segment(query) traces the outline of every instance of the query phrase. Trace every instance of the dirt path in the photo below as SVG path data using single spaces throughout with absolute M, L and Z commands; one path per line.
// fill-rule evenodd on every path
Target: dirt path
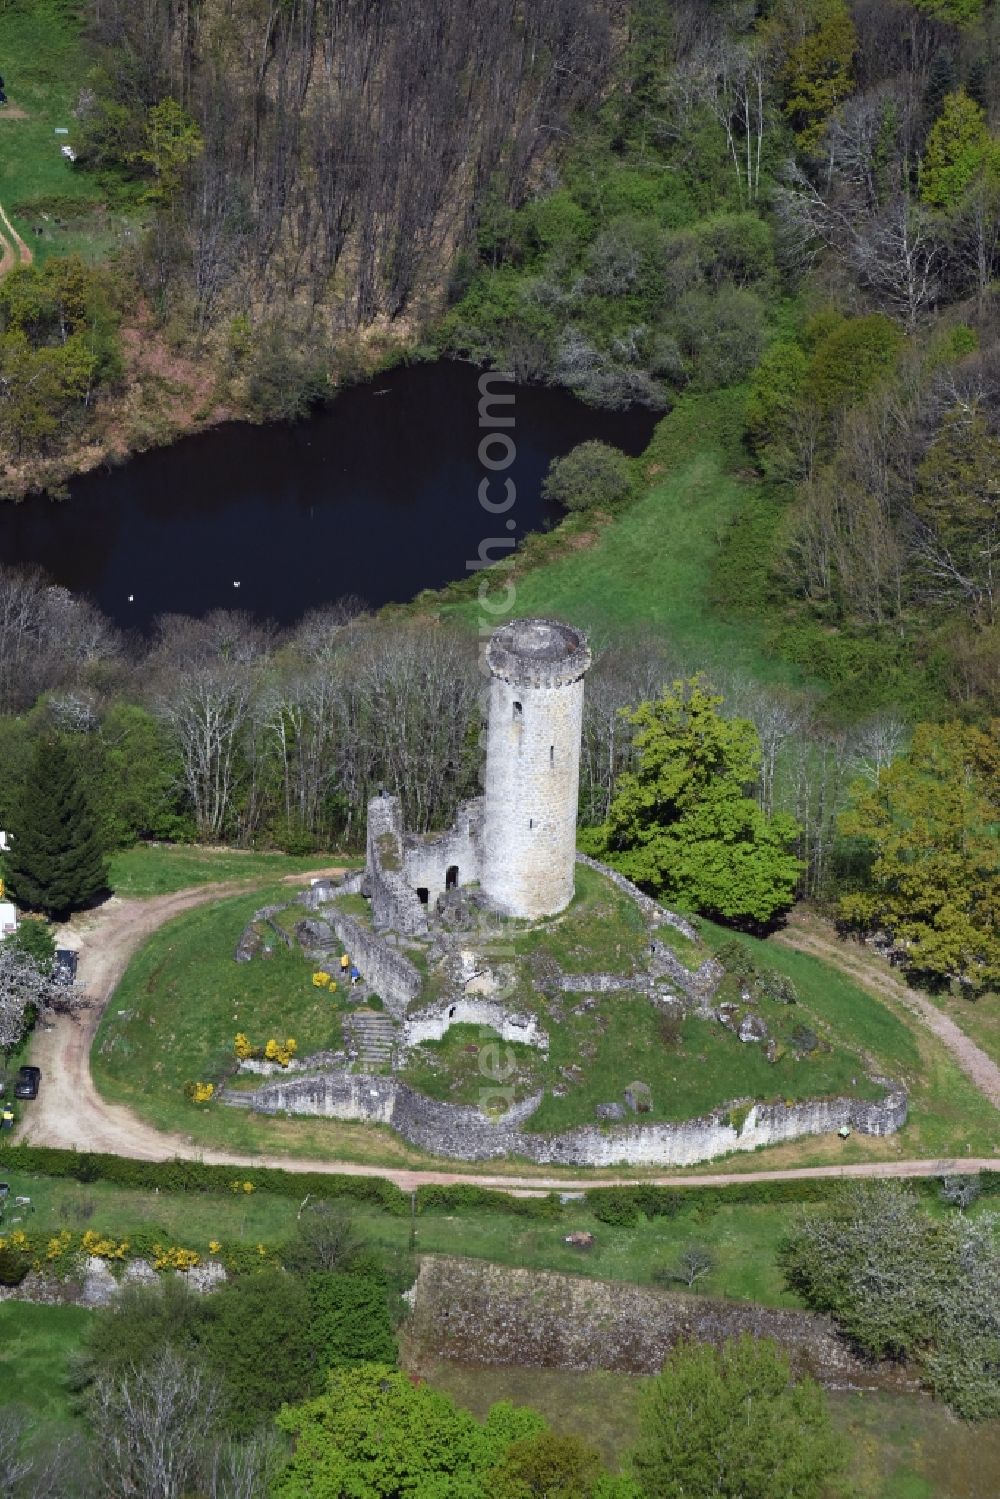
M 17 265 L 27 266 L 33 262 L 33 252 L 14 228 L 1 204 L 0 206 L 0 278 Z
M 109 900 L 80 932 L 79 983 L 92 1002 L 77 1017 L 60 1017 L 52 1027 L 35 1031 L 31 1060 L 43 1070 L 43 1082 L 38 1098 L 26 1112 L 18 1136 L 34 1144 L 110 1153 L 142 1160 L 195 1159 L 236 1166 L 276 1166 L 294 1172 L 312 1171 L 387 1178 L 406 1191 L 425 1184 L 473 1183 L 524 1194 L 555 1189 L 569 1191 L 635 1178 L 603 1174 L 578 1179 L 502 1176 L 470 1172 L 392 1168 L 331 1159 L 325 1161 L 264 1154 L 254 1156 L 199 1146 L 183 1135 L 158 1131 L 123 1106 L 103 1100 L 92 1081 L 89 1065 L 90 1050 L 103 1012 L 135 951 L 162 925 L 188 909 L 253 887 L 243 881 L 200 886 L 152 899 Z M 963 1159 L 959 1161 L 918 1160 L 856 1163 L 851 1165 L 687 1175 L 669 1173 L 652 1179 L 662 1184 L 698 1186 L 744 1182 L 750 1177 L 763 1180 L 829 1177 L 897 1177 L 1000 1168 L 1000 1159 Z M 301 883 L 326 870 L 285 877 L 288 884 Z
M 925 996 L 910 987 L 890 969 L 885 960 L 861 944 L 839 938 L 831 925 L 812 914 L 794 912 L 787 926 L 775 939 L 786 945 L 819 958 L 837 968 L 876 996 L 896 1001 L 903 1006 L 942 1042 L 968 1077 L 995 1107 L 1000 1108 L 1000 1067 L 946 1015 Z

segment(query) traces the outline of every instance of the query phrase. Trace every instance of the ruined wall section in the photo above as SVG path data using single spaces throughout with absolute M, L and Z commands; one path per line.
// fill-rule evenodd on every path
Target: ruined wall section
M 471 997 L 460 997 L 444 1003 L 432 1005 L 410 1014 L 403 1023 L 404 1045 L 409 1048 L 430 1041 L 440 1041 L 452 1026 L 465 1024 L 487 1027 L 497 1033 L 503 1041 L 531 1046 L 543 1051 L 548 1051 L 549 1039 L 534 1015 L 512 1011 L 495 1000 Z
M 419 969 L 396 947 L 388 936 L 373 932 L 352 916 L 340 910 L 334 905 L 324 908 L 324 916 L 370 988 L 382 998 L 386 1010 L 397 1019 L 402 1018 L 408 1007 L 420 994 L 423 982 Z
M 394 796 L 381 796 L 372 799 L 368 806 L 366 859 L 368 892 L 371 898 L 372 918 L 376 931 L 391 930 L 409 935 L 422 936 L 427 934 L 428 927 L 426 910 L 406 878 L 402 810 L 399 798 Z
M 448 870 L 456 870 L 455 886 L 465 886 L 479 881 L 481 876 L 484 809 L 483 798 L 479 798 L 460 804 L 452 827 L 444 832 L 422 835 L 402 834 L 402 855 L 404 879 L 412 890 L 427 890 L 427 904 L 432 909 L 436 900 L 448 887 Z

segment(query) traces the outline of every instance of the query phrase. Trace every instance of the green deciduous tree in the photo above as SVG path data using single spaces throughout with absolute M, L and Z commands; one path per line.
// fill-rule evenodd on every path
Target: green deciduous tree
M 873 855 L 867 888 L 841 898 L 842 917 L 864 928 L 885 928 L 907 949 L 913 969 L 940 982 L 959 977 L 976 991 L 1000 981 L 1000 856 L 996 829 L 1000 802 L 1000 779 L 989 757 L 989 736 L 967 725 L 917 725 L 910 752 L 894 760 L 873 785 L 856 786 L 851 807 L 841 818 L 842 832 L 867 842 Z
M 947 605 L 961 604 L 982 624 L 995 624 L 1000 603 L 1000 441 L 977 406 L 961 403 L 947 414 L 918 472 L 912 507 L 919 526 L 916 538 L 917 567 L 922 586 L 929 596 Z
M 513 1444 L 537 1434 L 545 1425 L 535 1412 L 506 1405 L 495 1406 L 482 1424 L 448 1397 L 385 1365 L 369 1364 L 356 1369 L 331 1372 L 324 1395 L 281 1412 L 278 1424 L 294 1439 L 294 1456 L 274 1491 L 278 1499 L 381 1499 L 393 1499 L 402 1494 L 418 1494 L 428 1499 L 486 1499 L 486 1475 L 501 1463 Z
M 17 455 L 55 445 L 66 438 L 83 418 L 97 386 L 115 378 L 121 369 L 117 333 L 117 316 L 110 303 L 104 275 L 84 265 L 80 257 L 53 258 L 41 266 L 21 266 L 0 281 L 0 445 Z
M 47 922 L 39 919 L 24 919 L 19 924 L 15 933 L 5 940 L 6 944 L 29 956 L 44 975 L 49 975 L 52 971 L 56 949 L 51 927 Z
M 131 154 L 130 161 L 148 171 L 153 180 L 145 196 L 155 203 L 168 204 L 173 201 L 180 189 L 186 169 L 203 149 L 202 135 L 197 123 L 174 98 L 166 97 L 150 109 L 147 117 L 145 139 Z
M 76 773 L 75 758 L 64 741 L 58 738 L 39 739 L 24 782 L 20 788 L 10 821 L 11 849 L 6 858 L 8 892 L 20 904 L 60 918 L 90 903 L 107 889 L 105 850 L 95 813 Z
M 776 9 L 773 25 L 787 49 L 782 77 L 785 113 L 795 130 L 798 145 L 806 151 L 816 147 L 829 116 L 852 88 L 852 67 L 857 38 L 850 10 L 844 0 L 785 0 Z
M 935 19 L 951 23 L 964 28 L 972 26 L 982 18 L 983 10 L 983 0 L 910 0 L 915 8 L 928 14 Z
M 488 1491 L 496 1499 L 590 1499 L 597 1489 L 602 1476 L 602 1466 L 599 1452 L 580 1437 L 546 1430 L 512 1444 L 501 1463 L 489 1476 Z
M 834 1206 L 802 1216 L 781 1248 L 781 1257 L 790 1283 L 812 1307 L 830 1313 L 852 1341 L 874 1357 L 916 1360 L 934 1392 L 971 1420 L 1000 1412 L 1000 1247 L 992 1214 L 970 1219 L 960 1212 L 945 1219 L 931 1215 L 910 1190 L 893 1183 L 852 1185 Z
M 819 1387 L 810 1379 L 794 1382 L 787 1357 L 772 1341 L 746 1336 L 718 1347 L 694 1343 L 679 1346 L 671 1355 L 653 1386 L 643 1417 L 641 1441 L 632 1466 L 645 1499 L 790 1499 L 811 1499 L 824 1493 L 841 1466 L 840 1452 Z
M 790 851 L 798 830 L 795 820 L 783 813 L 766 816 L 748 791 L 758 776 L 760 741 L 752 722 L 723 718 L 719 711 L 722 699 L 707 693 L 698 678 L 677 682 L 657 701 L 644 703 L 626 717 L 635 729 L 636 769 L 620 776 L 607 823 L 594 839 L 619 869 L 639 883 L 683 906 L 732 920 L 766 923 L 791 904 L 801 864 Z
M 920 183 L 922 199 L 931 206 L 947 213 L 957 210 L 973 190 L 992 185 L 994 190 L 1000 188 L 1000 143 L 993 139 L 988 129 L 985 112 L 962 88 L 944 98 L 941 111 L 928 136 L 923 159 Z
M 636 494 L 636 483 L 631 463 L 623 452 L 596 439 L 580 444 L 563 457 L 552 461 L 542 489 L 545 498 L 570 510 L 584 510 L 601 508 L 614 510 L 623 507 Z

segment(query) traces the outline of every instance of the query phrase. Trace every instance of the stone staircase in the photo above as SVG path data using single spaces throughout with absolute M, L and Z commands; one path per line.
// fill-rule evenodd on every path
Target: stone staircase
M 395 1022 L 383 1012 L 362 1010 L 353 1012 L 345 1021 L 344 1028 L 348 1053 L 359 1062 L 363 1070 L 377 1072 L 391 1069 L 394 1063 L 398 1030 Z

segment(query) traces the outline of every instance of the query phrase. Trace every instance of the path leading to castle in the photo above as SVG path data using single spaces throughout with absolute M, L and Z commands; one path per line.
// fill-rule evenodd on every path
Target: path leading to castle
M 144 1160 L 192 1159 L 240 1167 L 273 1166 L 296 1172 L 316 1171 L 387 1178 L 406 1191 L 422 1185 L 473 1183 L 523 1194 L 552 1190 L 580 1190 L 597 1185 L 627 1182 L 636 1178 L 598 1172 L 580 1179 L 502 1176 L 481 1173 L 391 1168 L 334 1159 L 318 1160 L 266 1154 L 254 1156 L 196 1145 L 185 1136 L 156 1130 L 123 1106 L 103 1100 L 92 1081 L 89 1064 L 91 1047 L 103 1012 L 135 951 L 166 921 L 199 905 L 253 887 L 234 882 L 202 886 L 147 900 L 110 900 L 95 913 L 81 933 L 78 983 L 91 1002 L 75 1016 L 60 1016 L 51 1028 L 38 1028 L 32 1042 L 32 1061 L 42 1068 L 43 1080 L 38 1099 L 26 1109 L 18 1137 L 35 1144 L 108 1153 Z M 849 1165 L 746 1172 L 670 1173 L 641 1179 L 667 1185 L 722 1185 L 755 1179 L 934 1176 L 950 1170 L 1000 1169 L 1000 1158 L 963 1158 L 959 1161 L 921 1160 L 854 1163 Z M 969 1070 L 974 1063 L 979 1074 L 974 1080 L 995 1103 L 1000 1103 L 1000 1070 L 925 999 L 907 990 L 918 1005 L 905 1000 L 915 1016 L 928 1025 Z M 850 968 L 836 938 L 815 927 L 793 923 L 783 939 L 842 967 L 860 983 L 880 993 L 866 967 Z M 290 884 L 302 883 L 325 870 L 287 877 Z M 887 972 L 877 982 L 900 983 Z
M 1 204 L 0 206 L 0 278 L 17 265 L 27 266 L 33 262 L 33 252 L 14 228 Z
M 926 996 L 911 988 L 890 968 L 886 960 L 859 942 L 839 938 L 831 925 L 808 911 L 794 911 L 787 926 L 774 940 L 818 958 L 837 968 L 859 985 L 879 997 L 896 1001 L 914 1016 L 941 1041 L 974 1084 L 1000 1110 L 1000 1067 L 946 1015 L 941 1012 Z

